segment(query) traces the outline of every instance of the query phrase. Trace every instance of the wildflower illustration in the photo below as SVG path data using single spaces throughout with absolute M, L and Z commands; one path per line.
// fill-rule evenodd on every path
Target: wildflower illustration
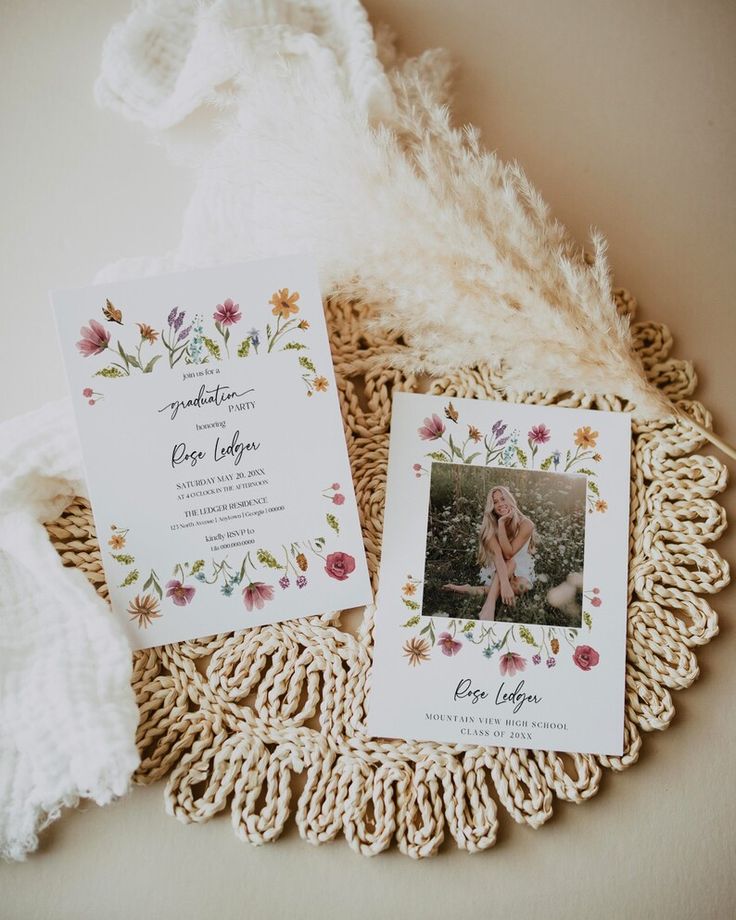
M 130 603 L 127 611 L 132 621 L 136 621 L 139 628 L 147 629 L 153 619 L 160 618 L 161 614 L 157 598 L 150 594 L 144 594 L 142 595 L 137 595 Z
M 170 309 L 163 327 L 158 329 L 148 321 L 134 322 L 133 328 L 137 327 L 138 337 L 131 343 L 125 343 L 125 330 L 131 328 L 123 323 L 122 312 L 107 299 L 101 315 L 108 326 L 93 317 L 81 328 L 76 347 L 82 357 L 88 359 L 103 355 L 108 361 L 93 372 L 94 376 L 112 380 L 131 376 L 133 372 L 152 373 L 162 357 L 167 358 L 170 370 L 182 364 L 200 365 L 232 358 L 230 343 L 235 329 L 244 317 L 240 305 L 231 296 L 214 305 L 208 324 L 201 313 L 190 314 L 188 310 L 175 306 Z M 260 346 L 265 343 L 265 353 L 291 351 L 296 352 L 300 373 L 308 396 L 329 390 L 329 379 L 319 372 L 312 358 L 304 353 L 309 347 L 301 336 L 311 327 L 309 321 L 300 316 L 300 292 L 282 288 L 274 293 L 268 303 L 275 325 L 271 321 L 265 322 L 265 333 L 256 325 L 252 326 L 235 350 L 234 356 L 241 358 L 258 355 Z M 83 392 L 90 406 L 95 404 L 105 395 L 87 386 Z M 114 342 L 109 324 L 121 327 L 121 337 Z
M 266 602 L 273 598 L 274 590 L 273 586 L 267 584 L 262 582 L 251 582 L 243 588 L 243 598 L 246 610 L 251 611 L 255 609 L 259 610 L 263 608 Z
M 542 472 L 576 472 L 586 476 L 586 506 L 589 513 L 605 514 L 610 506 L 600 492 L 596 467 L 603 461 L 603 454 L 597 449 L 600 435 L 592 426 L 580 426 L 573 431 L 571 448 L 554 441 L 552 428 L 541 422 L 530 426 L 527 431 L 525 448 L 520 445 L 520 431 L 511 427 L 505 418 L 497 418 L 486 429 L 477 424 L 477 415 L 471 423 L 463 423 L 463 411 L 449 400 L 442 411 L 426 416 L 417 428 L 418 442 L 433 446 L 424 456 L 431 462 L 455 463 L 523 469 L 537 469 Z M 592 646 L 576 644 L 580 629 L 593 630 L 593 617 L 589 609 L 582 610 L 580 627 L 544 625 L 510 624 L 457 619 L 441 612 L 430 616 L 421 614 L 422 602 L 416 591 L 421 581 L 408 575 L 401 592 L 401 604 L 413 613 L 401 626 L 406 629 L 417 630 L 415 638 L 419 645 L 413 645 L 411 639 L 404 643 L 404 651 L 410 665 L 414 666 L 432 657 L 434 647 L 446 657 L 462 632 L 469 645 L 478 645 L 484 658 L 492 659 L 498 654 L 501 673 L 512 675 L 524 670 L 530 660 L 537 667 L 543 663 L 551 670 L 557 666 L 561 650 L 561 640 L 567 643 L 572 652 L 571 659 L 580 670 L 588 671 L 598 664 L 599 654 Z M 431 464 L 415 461 L 411 466 L 411 476 L 420 479 L 431 474 Z M 583 597 L 593 609 L 602 605 L 599 588 L 594 588 Z M 532 653 L 528 660 L 522 652 L 525 648 Z M 479 444 L 482 450 L 473 450 Z
M 229 350 L 230 328 L 240 321 L 242 317 L 238 304 L 233 302 L 232 298 L 226 298 L 222 304 L 218 304 L 213 315 L 215 326 L 217 331 L 223 339 L 227 355 L 230 356 Z
M 409 640 L 404 644 L 403 649 L 404 654 L 407 659 L 410 666 L 414 667 L 430 659 L 431 644 L 425 639 L 421 638 L 414 638 Z

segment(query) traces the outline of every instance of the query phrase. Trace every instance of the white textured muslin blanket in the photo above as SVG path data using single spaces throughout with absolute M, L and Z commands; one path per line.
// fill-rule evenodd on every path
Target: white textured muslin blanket
M 62 401 L 0 425 L 0 730 L 0 856 L 18 860 L 37 847 L 37 831 L 59 816 L 62 807 L 75 805 L 82 796 L 103 804 L 124 793 L 139 760 L 134 740 L 138 714 L 130 684 L 131 658 L 129 644 L 103 601 L 79 570 L 64 568 L 41 523 L 56 518 L 76 494 L 85 494 L 80 451 L 69 402 Z

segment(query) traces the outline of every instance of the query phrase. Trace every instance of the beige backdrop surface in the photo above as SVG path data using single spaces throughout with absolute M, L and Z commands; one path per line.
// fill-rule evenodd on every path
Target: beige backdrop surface
M 45 834 L 43 849 L 24 865 L 0 867 L 1 915 L 8 918 L 340 918 L 580 917 L 723 918 L 734 915 L 735 744 L 733 590 L 717 598 L 723 634 L 700 653 L 702 679 L 677 699 L 678 716 L 668 732 L 646 737 L 641 762 L 622 776 L 608 776 L 601 794 L 583 806 L 558 806 L 553 820 L 537 832 L 504 821 L 496 848 L 470 858 L 447 845 L 437 858 L 416 865 L 394 851 L 371 861 L 355 856 L 342 841 L 314 850 L 291 831 L 276 845 L 257 850 L 236 841 L 225 817 L 202 826 L 183 826 L 164 814 L 161 786 L 138 790 L 109 808 L 86 807 L 66 815 Z M 441 44 L 453 52 L 460 66 L 456 114 L 481 127 L 487 145 L 521 162 L 558 215 L 582 241 L 593 223 L 606 233 L 618 281 L 640 297 L 641 315 L 670 324 L 679 356 L 694 359 L 702 382 L 697 396 L 712 409 L 720 433 L 736 442 L 733 353 L 736 337 L 734 246 L 736 183 L 733 171 L 736 5 L 726 2 L 483 0 L 369 0 L 369 13 L 393 26 L 410 53 Z M 190 183 L 139 130 L 95 109 L 91 95 L 102 39 L 127 8 L 127 0 L 2 0 L 0 43 L 0 175 L 2 276 L 0 294 L 0 419 L 34 407 L 66 388 L 46 296 L 47 288 L 87 283 L 99 266 L 122 256 L 160 253 L 174 244 Z M 735 541 L 729 536 L 718 547 L 731 560 Z M 736 501 L 730 493 L 723 502 L 733 511 Z

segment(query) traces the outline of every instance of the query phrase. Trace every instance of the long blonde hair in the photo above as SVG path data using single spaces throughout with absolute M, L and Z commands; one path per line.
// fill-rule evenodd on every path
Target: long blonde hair
M 507 530 L 507 534 L 510 542 L 514 540 L 520 529 L 524 516 L 519 508 L 515 498 L 509 489 L 503 486 L 491 487 L 488 493 L 479 534 L 479 544 L 477 558 L 480 565 L 487 566 L 494 562 L 490 547 L 491 538 L 498 535 L 498 518 L 494 506 L 494 493 L 500 492 L 506 503 L 511 509 L 511 516 Z M 536 529 L 532 521 L 532 530 L 529 540 L 529 552 L 534 553 L 536 546 Z

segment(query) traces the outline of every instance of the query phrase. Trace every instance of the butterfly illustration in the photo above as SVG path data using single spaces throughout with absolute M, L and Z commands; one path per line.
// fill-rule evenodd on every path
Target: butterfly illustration
M 104 317 L 110 322 L 115 322 L 122 325 L 122 311 L 116 308 L 109 299 L 106 299 L 106 305 L 102 309 Z
M 445 416 L 450 420 L 456 423 L 458 422 L 459 415 L 457 411 L 450 401 L 444 411 Z

